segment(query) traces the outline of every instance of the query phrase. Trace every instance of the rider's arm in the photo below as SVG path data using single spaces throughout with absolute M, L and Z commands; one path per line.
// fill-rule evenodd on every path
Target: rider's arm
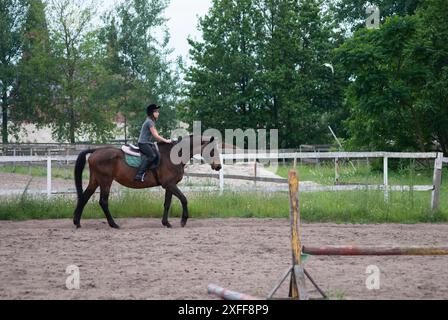
M 156 139 L 158 141 L 167 143 L 171 143 L 171 140 L 168 140 L 160 136 L 157 131 L 155 127 L 153 125 L 150 129 L 150 130 L 152 134 Z

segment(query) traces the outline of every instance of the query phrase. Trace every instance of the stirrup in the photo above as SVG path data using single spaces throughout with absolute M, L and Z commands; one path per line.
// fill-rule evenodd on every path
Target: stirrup
M 134 178 L 134 181 L 144 182 L 145 174 L 144 172 L 140 177 L 140 175 L 136 175 Z

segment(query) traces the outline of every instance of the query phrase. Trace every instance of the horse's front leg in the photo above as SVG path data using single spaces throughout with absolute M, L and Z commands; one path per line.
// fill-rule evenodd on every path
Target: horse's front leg
M 168 228 L 170 228 L 172 227 L 170 223 L 168 222 L 168 218 L 169 210 L 171 205 L 172 197 L 173 193 L 167 189 L 166 188 L 165 197 L 164 208 L 164 212 L 162 220 L 162 225 Z
M 188 204 L 187 200 L 185 196 L 180 190 L 176 184 L 171 184 L 166 188 L 170 191 L 179 199 L 182 205 L 183 210 L 181 222 L 181 227 L 185 227 L 186 224 L 189 217 L 188 210 Z

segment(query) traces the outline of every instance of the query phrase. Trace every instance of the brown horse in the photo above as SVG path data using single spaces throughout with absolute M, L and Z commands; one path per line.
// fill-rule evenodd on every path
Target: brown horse
M 176 184 L 183 179 L 185 164 L 196 154 L 202 154 L 205 147 L 211 148 L 209 155 L 212 169 L 217 171 L 221 170 L 221 165 L 219 155 L 215 150 L 214 138 L 199 137 L 191 135 L 173 143 L 169 144 L 163 143 L 158 143 L 160 155 L 160 164 L 156 170 L 157 178 L 152 171 L 148 171 L 143 182 L 133 181 L 137 169 L 129 166 L 125 161 L 125 155 L 122 150 L 110 147 L 86 150 L 80 153 L 77 159 L 75 167 L 75 182 L 78 198 L 77 206 L 74 212 L 73 221 L 77 228 L 81 228 L 80 221 L 84 207 L 99 185 L 100 189 L 100 198 L 99 203 L 111 228 L 120 228 L 115 222 L 108 208 L 108 201 L 111 185 L 113 180 L 129 188 L 140 189 L 153 187 L 161 185 L 165 190 L 164 214 L 162 220 L 163 225 L 170 229 L 171 225 L 168 221 L 168 214 L 173 194 L 180 200 L 183 209 L 181 221 L 181 227 L 185 226 L 189 217 L 186 197 L 180 190 Z M 86 162 L 86 155 L 92 153 L 89 158 L 90 178 L 89 183 L 85 191 L 82 190 L 82 175 Z M 181 153 L 189 150 L 188 157 L 182 156 L 182 161 L 177 160 L 173 162 L 171 156 L 171 149 L 177 145 L 177 150 L 181 149 Z

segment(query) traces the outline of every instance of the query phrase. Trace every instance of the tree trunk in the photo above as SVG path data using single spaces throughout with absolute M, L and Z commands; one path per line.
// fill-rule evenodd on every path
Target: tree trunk
M 7 100 L 7 96 L 6 92 L 3 93 L 2 102 L 2 143 L 4 144 L 8 144 L 8 129 L 7 131 L 8 118 L 7 109 L 8 111 Z
M 69 130 L 70 138 L 69 136 L 70 142 L 70 143 L 74 144 L 75 142 L 75 119 L 74 112 L 73 108 L 70 108 L 70 119 Z

